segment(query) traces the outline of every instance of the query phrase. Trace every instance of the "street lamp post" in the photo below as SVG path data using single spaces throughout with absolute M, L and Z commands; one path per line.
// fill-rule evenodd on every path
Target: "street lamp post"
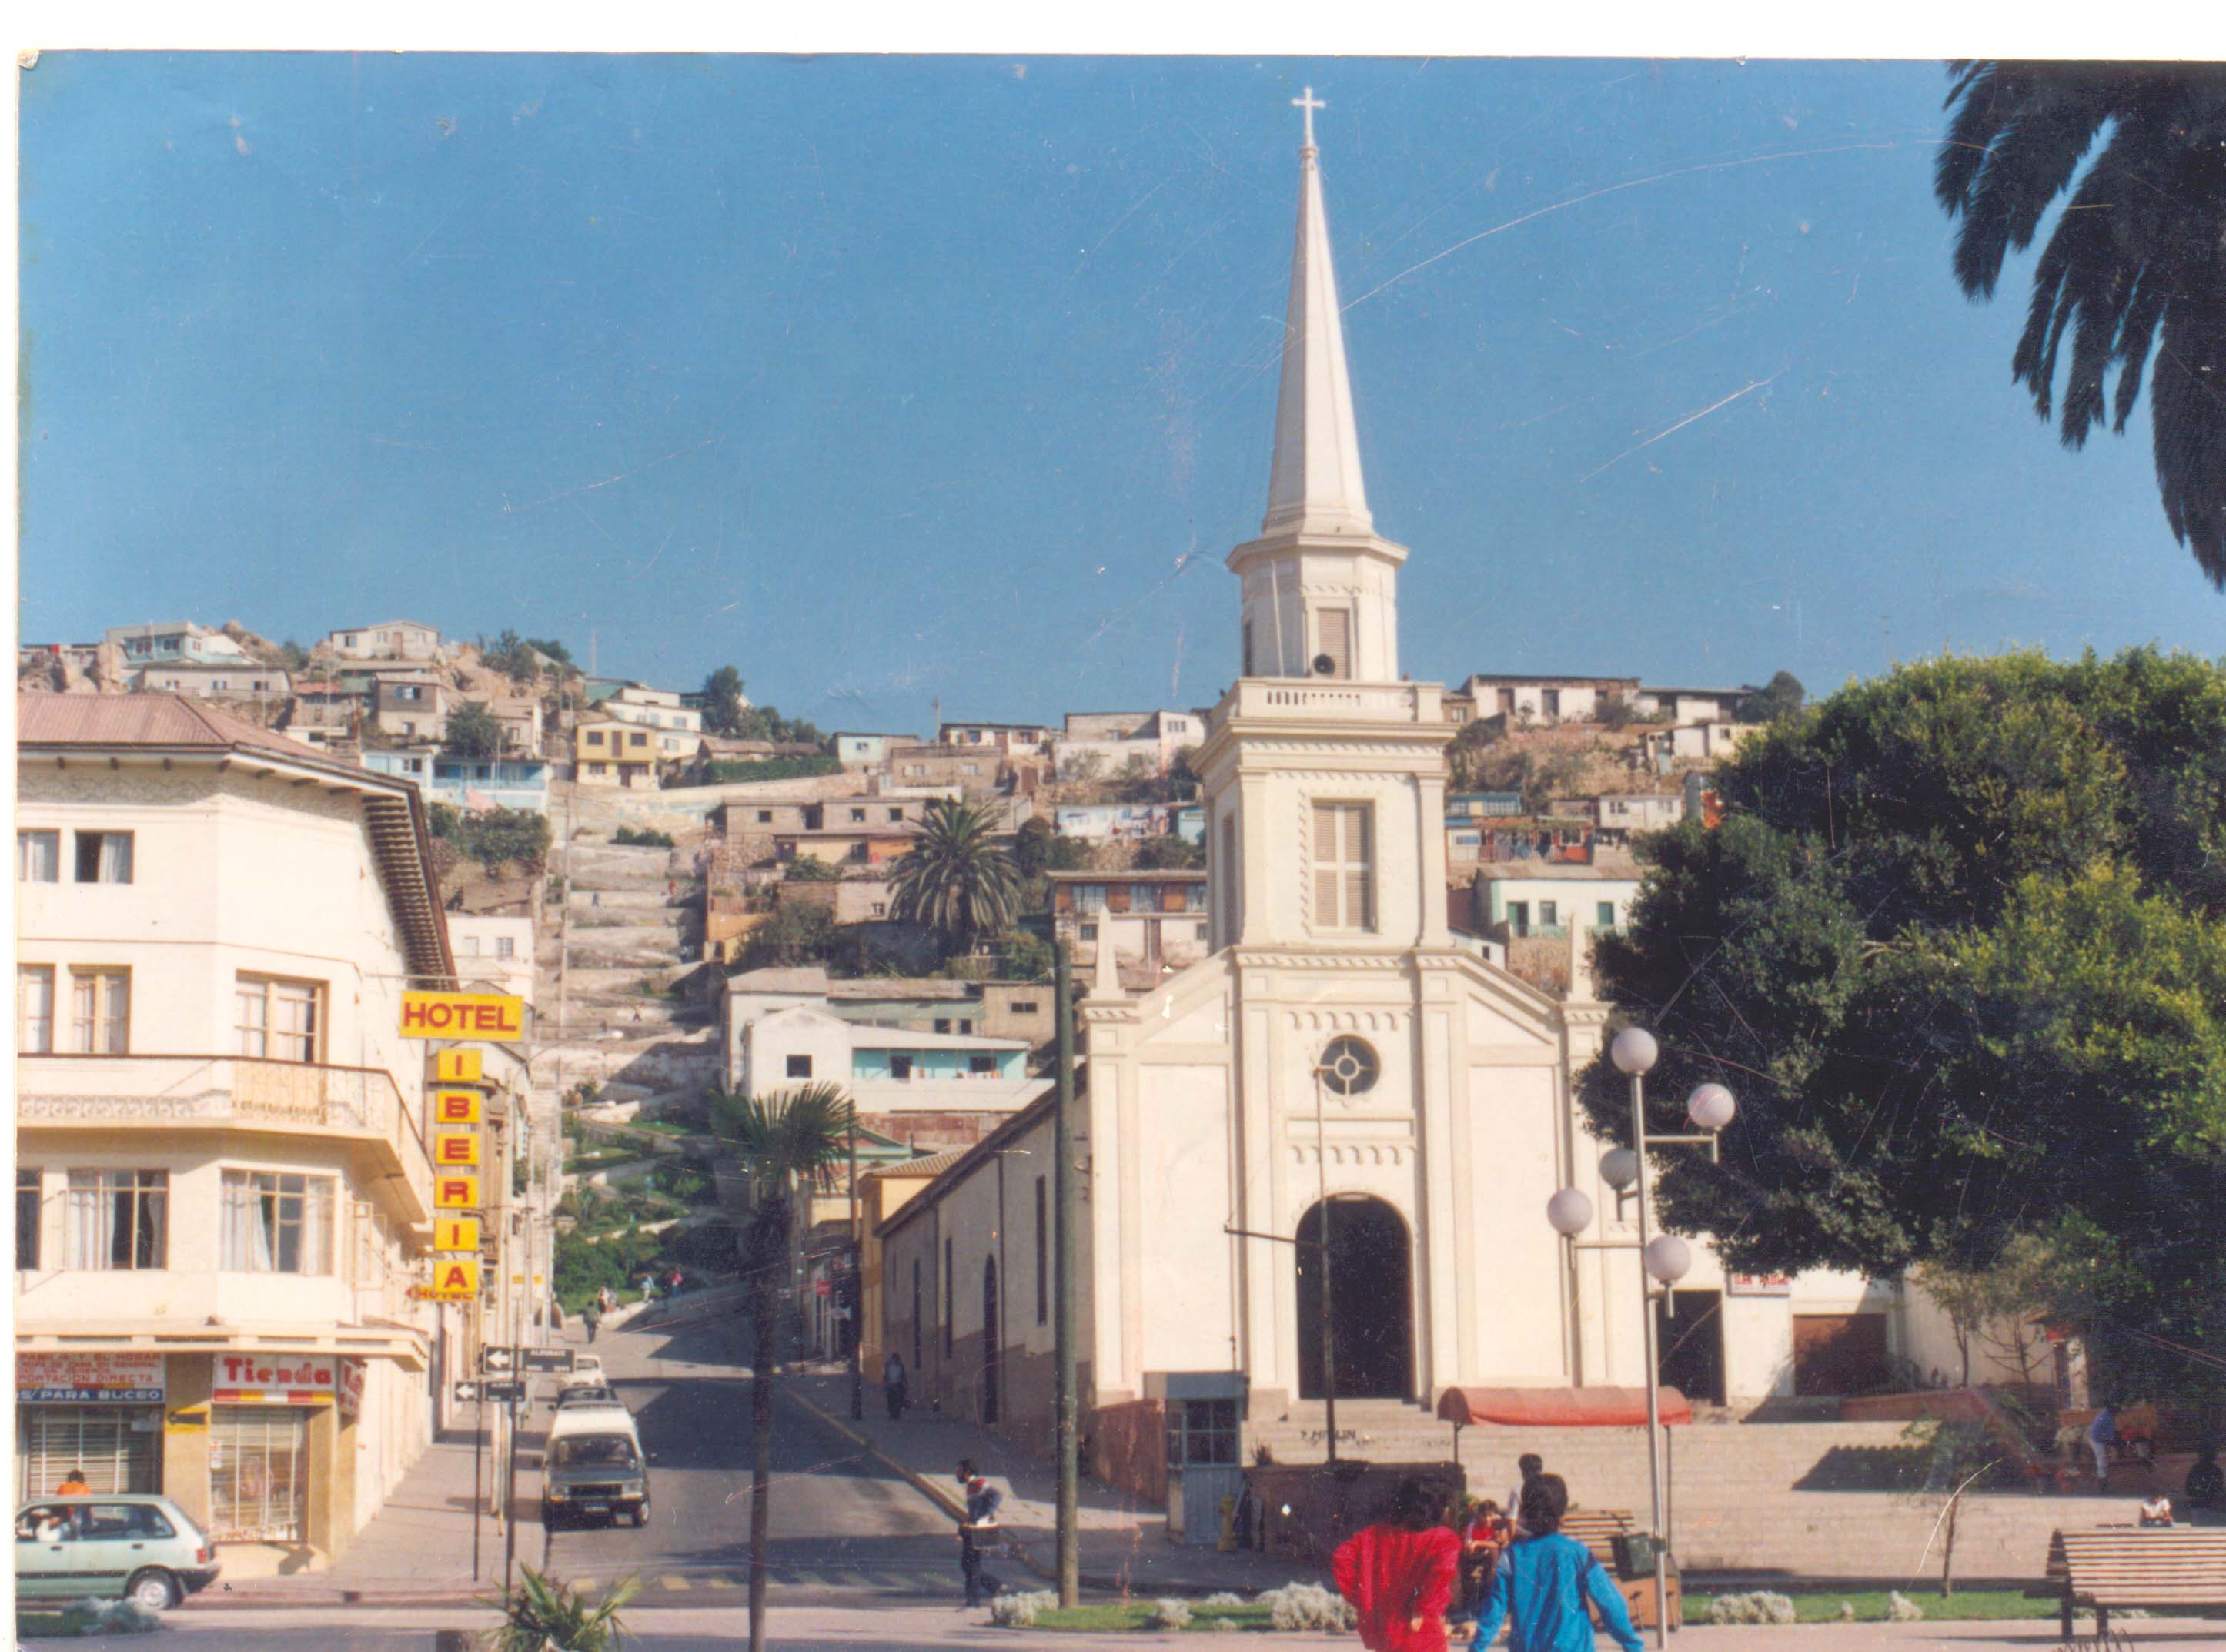
M 1337 1461 L 1336 1399 L 1337 1395 L 1336 1347 L 1331 1267 L 1331 1209 L 1327 1192 L 1324 1096 L 1325 1069 L 1318 1063 L 1313 1071 L 1317 1129 L 1318 1207 L 1320 1220 L 1320 1247 L 1316 1253 L 1320 1278 L 1320 1340 L 1326 1446 L 1326 1462 L 1332 1466 Z
M 1637 1198 L 1636 1239 L 1580 1242 L 1575 1236 L 1591 1224 L 1593 1212 L 1591 1198 L 1575 1186 L 1561 1189 L 1548 1201 L 1549 1223 L 1580 1249 L 1631 1249 L 1640 1261 L 1647 1428 L 1656 1592 L 1656 1644 L 1668 1648 L 1667 1534 L 1663 1528 L 1663 1482 L 1656 1300 L 1670 1301 L 1671 1287 L 1691 1268 L 1691 1247 L 1676 1235 L 1651 1235 L 1647 1153 L 1652 1146 L 1703 1145 L 1715 1161 L 1720 1132 L 1736 1115 L 1736 1100 L 1721 1083 L 1706 1083 L 1695 1088 L 1688 1100 L 1688 1115 L 1698 1134 L 1649 1136 L 1644 1107 L 1644 1079 L 1658 1060 L 1659 1046 L 1650 1032 L 1631 1026 L 1619 1033 L 1610 1046 L 1611 1061 L 1630 1080 L 1632 1145 L 1602 1155 L 1601 1178 L 1621 1197 L 1631 1190 Z

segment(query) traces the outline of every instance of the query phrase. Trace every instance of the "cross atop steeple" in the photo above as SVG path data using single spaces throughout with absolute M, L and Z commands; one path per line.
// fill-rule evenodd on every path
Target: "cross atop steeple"
M 1312 87 L 1308 86 L 1304 88 L 1301 98 L 1292 100 L 1292 105 L 1302 109 L 1304 118 L 1303 146 L 1309 151 L 1315 148 L 1313 119 L 1314 111 L 1328 107 L 1326 102 L 1314 98 Z

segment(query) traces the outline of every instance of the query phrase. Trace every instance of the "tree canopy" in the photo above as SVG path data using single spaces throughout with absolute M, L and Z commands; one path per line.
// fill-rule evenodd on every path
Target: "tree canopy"
M 1011 928 L 1017 904 L 1019 877 L 1011 855 L 991 842 L 995 821 L 989 807 L 960 798 L 932 798 L 925 809 L 913 847 L 896 865 L 891 880 L 894 916 L 926 925 L 960 943 Z
M 722 666 L 707 676 L 702 691 L 702 720 L 705 733 L 731 738 L 740 738 L 741 720 L 747 708 L 743 699 L 744 681 L 736 667 L 731 664 Z
M 443 737 L 443 754 L 455 759 L 486 760 L 499 756 L 502 747 L 502 730 L 487 703 L 469 700 L 456 706 L 447 719 Z
M 2106 418 L 2105 375 L 2117 367 L 2112 428 L 2123 434 L 2152 354 L 2156 358 L 2150 397 L 2155 468 L 2167 524 L 2215 587 L 2226 589 L 2226 67 L 2214 64 L 1978 61 L 1951 63 L 1950 128 L 1936 161 L 1935 194 L 1947 213 L 1962 218 L 1954 251 L 1955 275 L 1968 297 L 1991 298 L 2008 251 L 2027 249 L 2059 194 L 2072 193 L 2035 265 L 2026 325 L 2012 359 L 2012 379 L 2026 386 L 2043 420 L 2051 416 L 2061 343 L 2072 343 L 2058 426 L 2064 445 L 2077 448 Z M 2083 178 L 2082 161 L 2108 135 Z
M 1766 723 L 1798 712 L 1805 702 L 1805 687 L 1789 670 L 1778 670 L 1764 688 L 1745 697 L 1735 708 L 1739 721 L 1750 723 Z
M 1759 735 L 1715 775 L 1722 824 L 1689 823 L 1650 842 L 1651 867 L 1625 934 L 1603 936 L 1598 952 L 1604 995 L 1659 1035 L 1664 1056 L 1650 1088 L 1667 1128 L 1693 1083 L 1725 1081 L 1741 1100 L 1720 1164 L 1664 1156 L 1663 1217 L 1682 1230 L 1714 1232 L 1733 1266 L 1780 1269 L 1831 1265 L 1887 1274 L 1921 1263 L 1968 1269 L 1994 1266 L 2020 1238 L 2041 1239 L 2057 1261 L 2057 1306 L 2102 1332 L 2138 1328 L 2226 1348 L 2226 1250 L 2195 1213 L 2226 1209 L 2226 667 L 2142 650 L 2058 664 L 2037 653 L 1926 662 L 1848 689 Z M 1603 1061 L 1586 1075 L 1585 1104 L 1603 1135 L 1628 1133 L 1624 1085 Z

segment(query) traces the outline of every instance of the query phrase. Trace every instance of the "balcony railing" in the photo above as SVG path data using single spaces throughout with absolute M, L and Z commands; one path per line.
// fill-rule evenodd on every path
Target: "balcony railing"
M 1336 680 L 1241 678 L 1215 713 L 1214 721 L 1231 714 L 1247 719 L 1279 718 L 1436 723 L 1441 721 L 1440 685 L 1424 683 L 1371 684 Z
M 390 1074 L 379 1070 L 232 1056 L 42 1054 L 22 1057 L 17 1063 L 17 1124 L 92 1128 L 217 1125 L 327 1134 L 382 1143 L 416 1191 L 429 1191 L 431 1166 L 418 1123 Z

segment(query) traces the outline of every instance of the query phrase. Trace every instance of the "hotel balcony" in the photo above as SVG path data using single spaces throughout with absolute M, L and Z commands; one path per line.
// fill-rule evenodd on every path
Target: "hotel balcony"
M 361 1185 L 375 1188 L 404 1227 L 423 1229 L 430 1223 L 432 1167 L 420 1128 L 391 1075 L 380 1070 L 228 1056 L 41 1054 L 22 1057 L 16 1064 L 18 1132 L 78 1131 L 126 1141 L 143 1131 L 160 1143 L 201 1130 L 328 1139 L 353 1153 Z

